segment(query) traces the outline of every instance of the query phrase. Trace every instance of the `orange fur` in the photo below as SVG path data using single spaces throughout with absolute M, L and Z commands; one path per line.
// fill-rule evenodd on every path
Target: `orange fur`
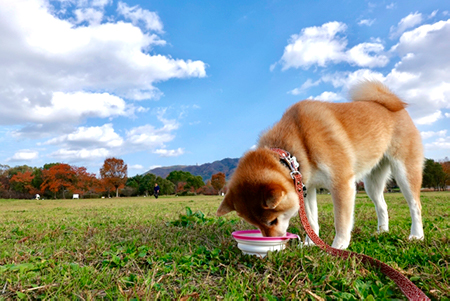
M 268 149 L 272 147 L 282 148 L 297 157 L 304 183 L 310 191 L 320 188 L 329 189 L 332 195 L 334 205 L 336 236 L 332 247 L 346 248 L 349 244 L 353 218 L 354 198 L 355 190 L 354 183 L 364 178 L 369 195 L 376 205 L 379 231 L 387 231 L 387 208 L 381 193 L 391 170 L 409 204 L 413 221 L 410 238 L 423 238 L 420 201 L 419 197 L 422 175 L 423 154 L 420 136 L 405 108 L 406 104 L 379 82 L 364 81 L 351 90 L 353 102 L 343 103 L 332 103 L 308 100 L 300 101 L 289 108 L 278 123 L 261 135 L 257 149 L 246 153 L 242 158 L 228 186 L 229 190 L 216 214 L 221 215 L 233 210 L 250 223 L 260 228 L 264 235 L 271 236 L 283 235 L 286 231 L 289 220 L 295 213 L 298 208 L 298 200 L 288 169 L 280 163 L 277 155 Z M 317 234 L 319 230 L 315 194 L 314 190 L 305 201 L 309 220 Z

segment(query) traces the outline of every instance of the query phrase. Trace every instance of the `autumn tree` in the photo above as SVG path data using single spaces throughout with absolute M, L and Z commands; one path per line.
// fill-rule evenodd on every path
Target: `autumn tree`
M 219 193 L 221 189 L 225 186 L 226 181 L 226 177 L 224 173 L 222 172 L 220 172 L 213 175 L 212 174 L 211 180 L 211 184 L 214 189 Z
M 203 186 L 196 190 L 197 194 L 210 195 L 216 195 L 217 193 L 216 189 L 211 185 L 211 180 L 207 180 L 207 181 L 204 186 Z
M 114 187 L 116 193 L 116 197 L 120 196 L 119 195 L 119 189 L 124 187 L 127 180 L 127 166 L 122 159 L 118 159 L 113 157 L 114 158 L 107 158 L 104 163 L 100 171 L 101 178 L 105 181 L 105 184 Z
M 73 192 L 81 195 L 82 197 L 86 193 L 90 192 L 91 191 L 96 187 L 98 179 L 96 178 L 95 174 L 87 172 L 87 169 L 84 167 L 73 167 L 75 174 L 76 179 L 75 188 Z
M 445 189 L 447 186 L 450 186 L 450 162 L 447 157 L 443 162 L 440 162 L 441 165 L 444 173 L 445 173 L 444 185 Z
M 75 191 L 76 175 L 74 169 L 70 165 L 62 163 L 54 165 L 48 169 L 43 169 L 42 174 L 43 182 L 41 186 L 41 190 L 44 191 L 47 189 L 54 193 L 55 199 L 57 192 L 62 191 L 63 197 L 64 199 L 66 190 Z
M 32 186 L 32 181 L 34 178 L 31 171 L 27 171 L 23 172 L 18 172 L 17 174 L 13 175 L 11 179 L 10 178 L 11 188 L 15 191 L 26 193 L 33 194 L 38 192 L 38 190 Z

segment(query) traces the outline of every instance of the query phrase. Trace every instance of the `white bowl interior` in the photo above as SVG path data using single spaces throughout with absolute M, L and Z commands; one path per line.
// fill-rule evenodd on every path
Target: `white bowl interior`
M 252 240 L 251 238 L 259 237 L 263 237 L 260 231 L 255 233 L 239 233 L 239 238 L 232 236 L 238 242 L 238 247 L 244 254 L 255 255 L 262 257 L 265 257 L 269 251 L 280 251 L 284 249 L 286 244 L 289 240 L 289 238 L 276 238 L 264 240 Z M 245 237 L 249 237 L 249 239 L 245 239 Z

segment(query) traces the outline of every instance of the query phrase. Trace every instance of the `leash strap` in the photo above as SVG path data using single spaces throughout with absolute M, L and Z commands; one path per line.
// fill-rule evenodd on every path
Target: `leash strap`
M 395 282 L 400 289 L 409 300 L 430 300 L 419 288 L 406 277 L 395 269 L 380 261 L 369 256 L 345 250 L 336 249 L 328 245 L 316 235 L 309 223 L 306 213 L 304 202 L 304 186 L 302 182 L 302 174 L 297 170 L 291 168 L 291 176 L 294 181 L 295 188 L 298 194 L 300 207 L 299 210 L 299 216 L 304 229 L 311 240 L 319 247 L 326 252 L 334 256 L 340 257 L 345 259 L 350 258 L 356 258 L 360 260 L 364 263 L 380 269 L 382 273 Z M 286 151 L 276 148 L 270 149 L 279 155 L 281 160 L 286 160 L 288 163 L 292 161 L 292 156 Z

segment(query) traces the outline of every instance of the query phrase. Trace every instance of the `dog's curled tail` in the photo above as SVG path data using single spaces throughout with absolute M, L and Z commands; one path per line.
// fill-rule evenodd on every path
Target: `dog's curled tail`
M 366 80 L 354 86 L 350 91 L 350 96 L 353 101 L 372 101 L 377 103 L 385 107 L 392 112 L 396 112 L 406 108 L 407 104 L 403 101 L 391 91 L 385 85 L 378 81 L 372 81 Z

